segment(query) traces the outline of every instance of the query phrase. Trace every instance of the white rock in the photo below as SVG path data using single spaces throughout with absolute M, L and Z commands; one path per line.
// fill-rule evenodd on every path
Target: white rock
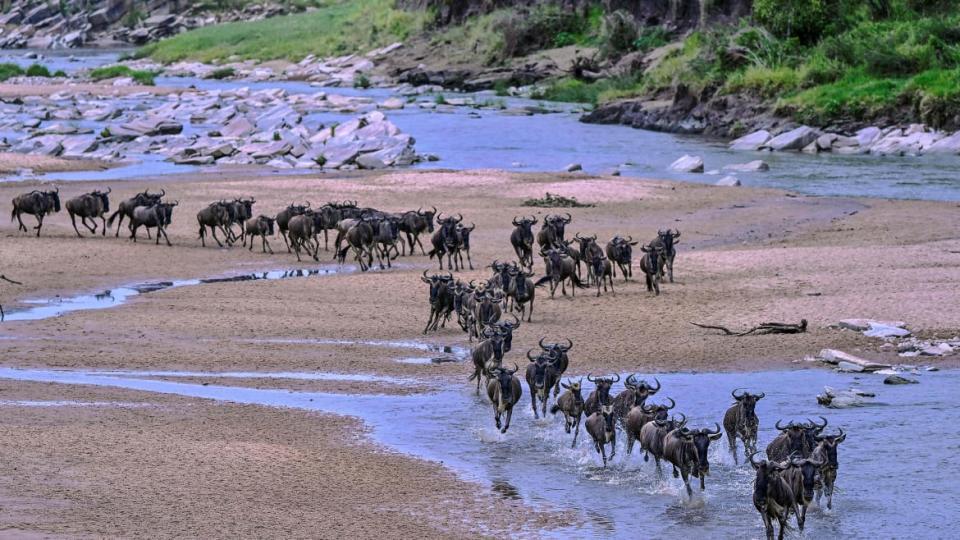
M 730 186 L 728 187 L 736 186 L 740 186 L 741 182 L 734 176 L 729 175 L 722 178 L 715 183 L 716 186 Z
M 862 368 L 862 371 L 874 371 L 891 367 L 890 365 L 866 360 L 839 350 L 829 349 L 822 349 L 818 355 L 818 357 L 821 361 L 832 364 L 838 364 L 842 362 L 856 365 Z
M 722 168 L 725 170 L 740 172 L 760 172 L 769 170 L 769 166 L 764 160 L 756 160 L 745 163 L 727 165 Z
M 856 132 L 857 145 L 864 148 L 869 148 L 882 134 L 881 129 L 875 126 L 871 126 L 862 129 Z
M 934 143 L 924 150 L 924 153 L 930 154 L 931 153 L 960 154 L 960 132 L 957 132 L 949 136 L 942 138 Z
M 674 171 L 683 172 L 702 173 L 704 170 L 704 164 L 703 159 L 697 156 L 685 155 L 672 163 L 669 168 Z
M 816 140 L 819 134 L 816 130 L 808 126 L 801 126 L 794 129 L 776 136 L 765 143 L 761 148 L 768 148 L 775 151 L 779 151 L 800 150 L 812 142 Z
M 564 167 L 564 171 L 569 172 L 581 171 L 583 166 L 579 163 L 572 163 Z
M 405 108 L 405 101 L 399 98 L 391 97 L 377 105 L 380 109 L 391 110 L 397 110 Z
M 770 131 L 764 130 L 757 131 L 731 141 L 729 147 L 734 150 L 757 150 L 771 139 Z

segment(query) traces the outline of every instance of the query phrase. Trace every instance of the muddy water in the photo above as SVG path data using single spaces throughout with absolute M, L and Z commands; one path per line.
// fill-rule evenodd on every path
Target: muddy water
M 633 456 L 625 456 L 622 439 L 612 465 L 603 470 L 583 431 L 575 449 L 557 417 L 534 421 L 527 395 L 505 436 L 494 429 L 490 405 L 464 385 L 448 386 L 435 393 L 407 396 L 352 396 L 349 400 L 340 395 L 184 384 L 141 379 L 142 374 L 106 375 L 102 373 L 1 369 L 0 378 L 109 386 L 235 402 L 326 411 L 360 417 L 372 426 L 375 439 L 399 451 L 441 463 L 465 477 L 479 481 L 501 496 L 577 511 L 584 522 L 573 530 L 537 532 L 556 537 L 671 538 L 763 537 L 763 529 L 751 501 L 753 471 L 747 465 L 734 466 L 723 438 L 710 448 L 711 472 L 705 493 L 696 492 L 693 500 L 687 500 L 680 481 L 668 476 L 658 477 L 652 464 L 643 462 L 636 447 Z M 694 426 L 714 425 L 730 402 L 729 389 L 744 386 L 768 394 L 758 406 L 761 448 L 774 437 L 776 419 L 801 419 L 822 414 L 849 434 L 839 453 L 840 472 L 833 510 L 811 509 L 803 538 L 951 537 L 960 489 L 949 472 L 960 470 L 957 455 L 960 445 L 952 403 L 960 389 L 960 371 L 919 374 L 920 386 L 885 387 L 880 376 L 857 378 L 819 370 L 741 374 L 660 374 L 663 390 L 653 401 L 673 397 Z M 814 396 L 825 385 L 843 388 L 852 384 L 878 394 L 875 406 L 828 411 L 817 406 Z

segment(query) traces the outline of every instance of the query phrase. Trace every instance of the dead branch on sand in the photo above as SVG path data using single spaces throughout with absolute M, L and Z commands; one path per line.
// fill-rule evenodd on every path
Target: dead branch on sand
M 692 322 L 690 323 L 701 328 L 718 330 L 722 331 L 725 335 L 738 337 L 755 334 L 759 335 L 774 334 L 790 334 L 805 333 L 809 322 L 805 319 L 801 319 L 799 324 L 771 322 L 766 322 L 742 332 L 735 332 L 724 326 L 714 325 L 709 325 Z
M 15 280 L 9 278 L 4 275 L 0 274 L 0 280 L 8 282 L 12 284 L 18 285 L 22 285 L 22 283 Z M 5 314 L 3 310 L 2 305 L 0 305 L 0 323 L 5 319 Z

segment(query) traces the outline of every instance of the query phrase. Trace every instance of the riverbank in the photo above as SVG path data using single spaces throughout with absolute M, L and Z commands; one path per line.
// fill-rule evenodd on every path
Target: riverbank
M 19 173 L 25 170 L 29 170 L 36 174 L 56 172 L 83 171 L 95 171 L 108 169 L 111 164 L 91 159 L 63 159 L 46 156 L 4 152 L 0 152 L 0 175 Z

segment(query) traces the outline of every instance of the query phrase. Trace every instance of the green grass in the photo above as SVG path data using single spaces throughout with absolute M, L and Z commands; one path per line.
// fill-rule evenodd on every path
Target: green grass
M 206 78 L 220 80 L 230 78 L 235 76 L 236 72 L 234 68 L 230 67 L 225 67 L 216 69 L 209 74 Z
M 155 84 L 154 79 L 156 73 L 150 71 L 134 70 L 127 66 L 119 65 L 114 65 L 94 69 L 90 71 L 89 76 L 92 80 L 97 81 L 122 77 L 130 77 L 139 84 L 151 86 Z
M 40 64 L 34 63 L 28 67 L 26 71 L 26 75 L 32 77 L 43 77 L 48 78 L 52 76 L 48 68 Z
M 0 81 L 4 81 L 9 79 L 13 77 L 20 76 L 24 74 L 24 70 L 18 65 L 13 63 L 2 63 L 0 66 Z
M 541 91 L 533 94 L 530 98 L 552 101 L 596 104 L 620 96 L 635 95 L 638 88 L 638 79 L 631 77 L 622 77 L 604 79 L 590 83 L 569 78 L 554 80 Z
M 315 11 L 250 22 L 235 22 L 199 28 L 147 46 L 137 52 L 138 57 L 149 57 L 164 64 L 187 59 L 210 62 L 234 58 L 261 60 L 287 59 L 295 62 L 312 53 L 322 57 L 365 51 L 397 41 L 402 41 L 423 28 L 429 18 L 426 12 L 401 11 L 394 8 L 392 0 L 367 0 L 363 1 L 327 0 L 322 8 Z

